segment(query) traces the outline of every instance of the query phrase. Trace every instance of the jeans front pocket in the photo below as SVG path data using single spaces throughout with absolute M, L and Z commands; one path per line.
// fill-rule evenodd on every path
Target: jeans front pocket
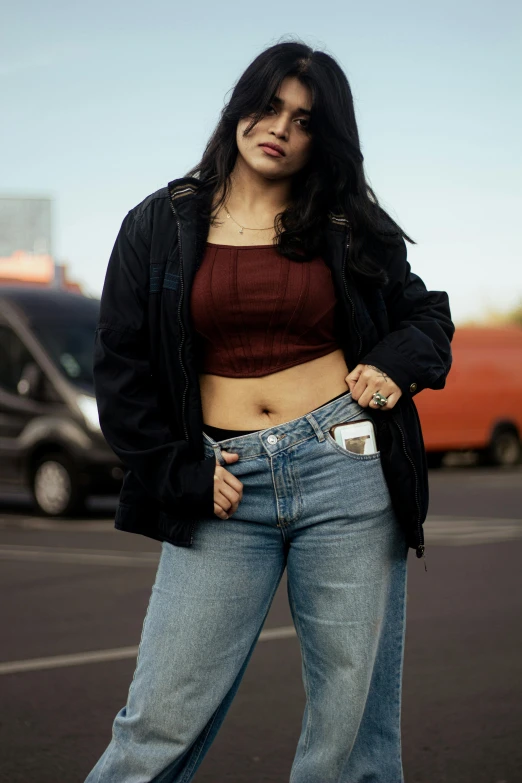
M 329 430 L 324 433 L 327 444 L 333 449 L 347 458 L 357 461 L 369 461 L 380 460 L 381 453 L 378 451 L 372 454 L 359 454 L 347 450 L 340 445 L 331 434 Z M 365 420 L 361 418 L 360 421 Z
M 381 452 L 366 455 L 349 452 L 339 445 L 327 430 L 323 442 L 315 441 L 316 446 L 312 469 L 303 476 L 303 484 L 307 486 L 307 481 L 314 472 L 316 479 L 315 484 L 324 495 L 325 509 L 328 508 L 328 518 L 333 519 L 338 515 L 342 522 L 357 525 L 361 522 L 363 528 L 390 524 L 392 518 L 389 491 L 382 469 Z

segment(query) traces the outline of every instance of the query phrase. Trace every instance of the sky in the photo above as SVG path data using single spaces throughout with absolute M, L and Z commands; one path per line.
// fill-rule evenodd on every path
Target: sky
M 53 254 L 92 295 L 100 295 L 109 256 L 124 215 L 145 197 L 185 173 L 198 162 L 236 80 L 258 53 L 278 41 L 296 38 L 335 57 L 347 75 L 353 94 L 367 178 L 381 204 L 418 244 L 408 246 L 408 260 L 430 289 L 447 291 L 455 321 L 478 318 L 490 308 L 505 310 L 522 301 L 521 229 L 522 51 L 522 3 L 457 0 L 374 2 L 288 0 L 284 3 L 139 2 L 21 2 L 2 9 L 0 31 L 0 89 L 1 95 L 0 196 L 44 196 L 53 198 Z

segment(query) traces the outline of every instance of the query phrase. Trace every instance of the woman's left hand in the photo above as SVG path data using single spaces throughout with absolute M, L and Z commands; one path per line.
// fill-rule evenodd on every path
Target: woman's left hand
M 386 410 L 393 408 L 402 394 L 401 390 L 387 374 L 376 367 L 364 364 L 359 364 L 346 376 L 345 381 L 348 385 L 353 399 L 363 407 L 371 406 L 372 408 Z M 385 406 L 380 406 L 376 404 L 372 397 L 377 391 L 388 400 Z

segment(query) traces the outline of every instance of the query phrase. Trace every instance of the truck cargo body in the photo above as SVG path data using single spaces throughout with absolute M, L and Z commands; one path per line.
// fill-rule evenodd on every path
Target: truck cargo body
M 422 424 L 427 452 L 443 453 L 452 450 L 481 450 L 498 464 L 515 464 L 520 459 L 520 439 L 522 432 L 522 327 L 462 327 L 456 329 L 452 345 L 453 353 L 453 364 L 444 389 L 439 391 L 427 389 L 418 395 L 416 403 Z

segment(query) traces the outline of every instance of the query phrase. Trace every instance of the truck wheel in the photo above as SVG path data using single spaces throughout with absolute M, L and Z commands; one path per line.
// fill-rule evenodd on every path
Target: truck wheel
M 522 446 L 517 432 L 515 428 L 509 425 L 505 425 L 496 429 L 494 432 L 489 445 L 484 455 L 486 464 L 508 467 L 515 465 L 519 462 L 522 452 Z
M 39 512 L 46 516 L 66 516 L 76 514 L 84 508 L 85 495 L 81 490 L 78 483 L 76 470 L 72 461 L 67 455 L 59 452 L 45 454 L 38 459 L 33 466 L 31 486 L 34 501 Z

